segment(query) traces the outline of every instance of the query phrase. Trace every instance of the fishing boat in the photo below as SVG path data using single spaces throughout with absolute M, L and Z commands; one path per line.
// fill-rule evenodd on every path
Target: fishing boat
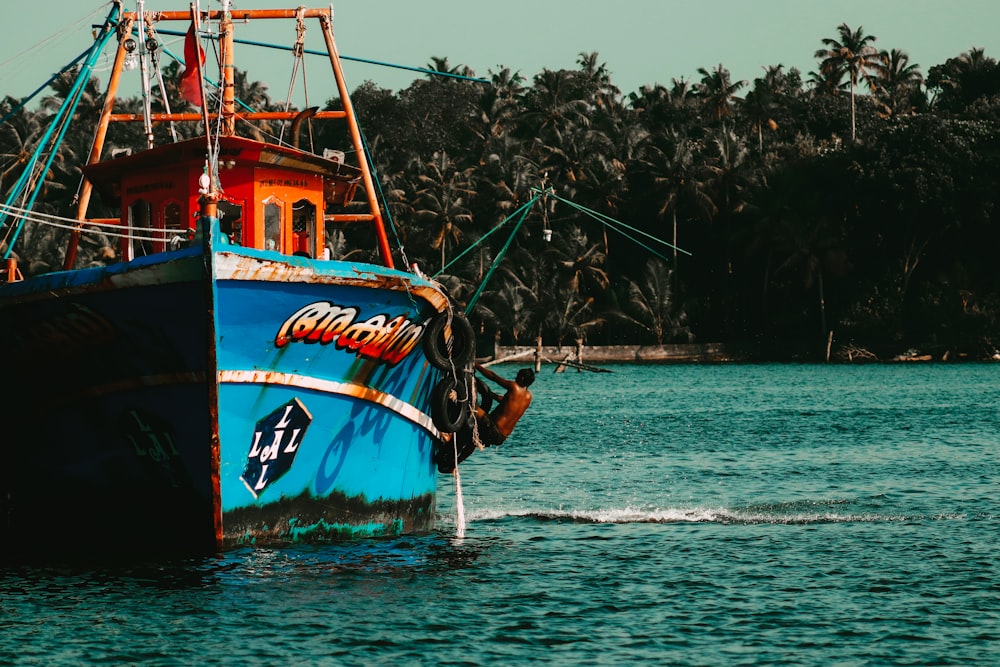
M 472 328 L 441 286 L 412 266 L 396 268 L 374 178 L 335 44 L 331 9 L 236 10 L 223 1 L 222 9 L 175 11 L 127 11 L 115 1 L 83 62 L 74 91 L 83 86 L 107 43 L 118 43 L 75 212 L 63 218 L 33 214 L 27 188 L 43 181 L 47 162 L 37 153 L 0 214 L 5 268 L 0 283 L 0 342 L 7 358 L 6 395 L 0 408 L 6 449 L 0 466 L 0 540 L 8 550 L 22 546 L 58 549 L 211 550 L 427 531 L 434 526 L 438 466 L 450 455 L 441 435 L 466 427 L 476 392 L 470 369 L 475 351 Z M 233 76 L 238 26 L 281 20 L 320 26 L 342 111 L 254 111 L 234 98 Z M 147 60 L 171 23 L 185 36 L 183 93 L 198 111 L 116 111 L 115 101 L 127 60 L 139 57 L 144 100 L 154 79 Z M 64 264 L 59 271 L 26 276 L 13 251 L 24 225 L 58 224 L 68 228 Z M 349 145 L 316 153 L 300 148 L 294 137 L 302 118 L 345 123 Z M 146 142 L 136 150 L 104 151 L 104 139 L 112 122 L 144 123 Z M 81 242 L 94 232 L 117 239 L 109 257 L 77 267 Z M 239 135 L 237 125 L 262 120 L 291 124 L 291 140 Z M 371 245 L 345 259 L 331 240 L 360 225 Z M 195 137 L 154 145 L 158 126 L 186 122 L 201 123 Z M 58 134 L 61 115 L 72 116 L 71 94 L 49 131 Z M 217 56 L 219 77 L 213 85 L 205 53 Z M 119 211 L 117 216 L 93 215 L 96 201 Z

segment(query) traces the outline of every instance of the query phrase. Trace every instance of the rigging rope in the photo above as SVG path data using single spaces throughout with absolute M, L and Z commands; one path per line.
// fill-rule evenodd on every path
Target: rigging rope
M 473 244 L 460 253 L 449 262 L 440 270 L 434 274 L 434 278 L 440 275 L 458 261 L 466 254 L 470 252 L 483 242 L 487 238 L 500 229 L 508 222 L 524 210 L 531 207 L 539 197 L 535 197 L 519 207 L 511 214 L 492 229 L 481 237 Z
M 518 230 L 523 223 L 530 209 L 541 195 L 537 195 L 518 208 L 491 230 L 484 235 L 468 248 L 454 258 L 432 277 L 436 278 L 466 254 L 484 242 L 487 238 L 500 229 L 520 212 L 521 216 L 501 250 L 494 259 L 490 268 L 471 299 L 466 306 L 466 313 L 471 312 L 489 280 L 497 268 L 516 235 Z
M 489 270 L 466 307 L 466 312 L 470 312 L 476 304 L 486 285 L 499 265 L 501 260 L 514 239 L 518 230 L 525 220 L 530 209 L 530 204 L 533 204 L 540 197 L 536 195 L 524 209 L 523 213 L 515 226 L 505 244 L 497 255 Z
M 650 252 L 663 259 L 667 259 L 661 255 L 614 225 L 618 225 L 638 234 L 651 239 L 674 250 L 690 256 L 690 252 L 676 246 L 643 231 L 629 226 L 604 214 L 592 210 L 551 193 L 550 194 L 556 199 L 590 216 L 631 240 Z
M 362 158 L 366 160 L 372 175 L 372 180 L 378 195 L 378 199 L 384 203 L 385 215 L 396 242 L 404 267 L 411 267 L 410 263 L 405 253 L 405 250 L 391 214 L 388 204 L 381 186 L 381 181 L 378 177 L 372 154 L 363 129 L 358 121 L 358 129 L 361 139 L 364 152 Z
M 73 23 L 52 34 L 0 63 L 0 69 L 3 69 L 12 64 L 16 61 L 32 52 L 41 48 L 50 42 L 60 40 L 63 36 L 71 33 L 81 26 L 88 24 L 93 23 L 93 18 L 104 11 L 104 6 L 108 3 L 100 3 L 102 4 L 86 15 L 78 19 Z M 87 52 L 86 51 L 75 60 L 78 60 L 85 56 Z M 64 68 L 56 77 L 65 72 Z
M 554 194 L 551 188 L 544 189 L 532 188 L 535 196 L 517 209 L 513 213 L 455 257 L 432 277 L 437 277 L 482 243 L 491 235 L 504 226 L 507 222 L 520 213 L 521 216 L 507 241 L 498 253 L 489 270 L 466 307 L 467 313 L 472 311 L 486 286 L 508 249 L 518 230 L 525 220 L 531 206 L 541 199 L 548 195 L 595 219 L 661 259 L 669 261 L 666 257 L 624 230 L 628 230 L 638 235 L 644 236 L 670 248 L 690 256 L 691 253 L 665 241 L 608 216 L 583 206 Z
M 89 232 L 117 238 L 136 238 L 137 240 L 164 241 L 170 240 L 176 236 L 186 234 L 188 230 L 178 229 L 164 229 L 152 227 L 131 227 L 131 231 L 151 234 L 151 236 L 137 236 L 126 231 L 120 231 L 126 229 L 119 223 L 100 222 L 95 220 L 81 220 L 42 213 L 15 206 L 0 204 L 0 213 L 25 222 L 44 225 L 60 229 L 75 230 L 80 224 L 96 228 L 96 230 L 80 229 L 83 233 Z
M 9 111 L 0 121 L 0 125 L 4 124 L 19 111 L 23 108 L 37 95 L 46 89 L 52 83 L 57 79 L 70 70 L 81 60 L 87 56 L 90 51 L 90 48 L 80 54 L 61 70 L 50 77 L 45 83 L 21 100 L 21 102 Z
M 367 59 L 340 55 L 339 59 L 349 61 L 411 71 L 423 74 L 463 80 L 478 83 L 490 83 L 489 79 L 474 77 L 453 73 L 408 66 Z M 232 41 L 236 43 L 251 46 L 255 46 L 280 50 L 291 50 L 295 47 L 237 38 Z M 329 58 L 328 52 L 308 49 L 303 49 L 303 54 L 319 56 Z M 177 35 L 182 36 L 186 33 L 174 31 L 160 30 L 161 34 Z
M 304 63 L 302 55 L 303 54 L 305 33 L 306 29 L 302 13 L 305 8 L 299 7 L 296 13 L 296 31 L 297 35 L 296 40 L 292 47 L 293 61 L 292 71 L 287 92 L 284 111 L 288 112 L 291 106 L 291 100 L 300 66 L 303 66 L 303 78 L 304 76 Z M 279 143 L 283 143 L 283 138 L 286 124 L 283 122 L 279 138 Z M 305 107 L 308 108 L 308 102 Z
M 29 166 L 24 170 L 7 199 L 8 204 L 24 194 L 29 181 L 36 178 L 43 181 L 49 170 L 69 126 L 69 122 L 79 103 L 95 62 L 106 44 L 115 33 L 112 26 L 117 18 L 119 5 L 114 4 L 103 26 L 103 33 L 96 38 L 74 84 L 32 156 Z M 8 259 L 23 228 L 23 219 L 17 225 L 3 254 L 3 260 Z M 49 154 L 40 171 L 35 171 L 38 160 L 58 128 L 58 132 L 51 145 Z M 28 199 L 25 208 L 31 208 L 41 189 L 36 187 Z M 0 212 L 0 228 L 4 225 L 8 217 L 6 213 Z

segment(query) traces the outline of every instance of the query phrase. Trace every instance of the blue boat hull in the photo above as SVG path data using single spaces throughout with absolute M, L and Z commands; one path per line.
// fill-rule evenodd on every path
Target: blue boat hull
M 429 280 L 378 266 L 316 261 L 239 248 L 206 245 L 113 266 L 54 274 L 0 287 L 1 344 L 15 352 L 16 397 L 4 403 L 2 418 L 13 442 L 0 475 L 0 523 L 9 542 L 171 548 L 181 551 L 336 539 L 340 537 L 426 531 L 434 525 L 436 476 L 433 452 L 437 431 L 430 416 L 431 392 L 441 373 L 429 364 L 419 343 L 428 319 L 447 306 L 447 298 Z

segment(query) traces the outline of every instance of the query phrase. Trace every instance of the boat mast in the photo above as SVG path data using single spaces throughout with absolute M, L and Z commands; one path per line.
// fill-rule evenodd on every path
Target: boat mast
M 196 27 L 204 20 L 218 20 L 221 69 L 222 104 L 218 115 L 209 112 L 200 57 L 187 66 L 197 67 L 203 103 L 198 113 L 183 112 L 149 113 L 148 80 L 143 80 L 145 105 L 144 114 L 114 113 L 113 107 L 128 50 L 125 45 L 126 39 L 121 38 L 107 90 L 103 109 L 88 164 L 100 162 L 109 122 L 146 122 L 146 137 L 152 137 L 150 124 L 161 122 L 201 121 L 206 130 L 209 155 L 214 153 L 209 124 L 214 117 L 220 120 L 218 133 L 222 136 L 235 136 L 236 113 L 234 55 L 234 23 L 230 0 L 222 0 L 223 10 L 202 10 L 192 1 L 188 11 L 170 11 L 154 12 L 146 16 L 141 13 L 121 12 L 122 22 L 119 35 L 131 35 L 135 21 L 142 21 L 139 33 L 145 21 L 189 21 Z M 327 214 L 327 222 L 369 222 L 374 225 L 379 256 L 385 267 L 394 268 L 394 262 L 363 140 L 345 80 L 334 37 L 332 23 L 333 9 L 300 9 L 260 10 L 235 10 L 236 19 L 244 22 L 256 19 L 294 19 L 317 18 L 321 25 L 338 92 L 344 108 L 340 111 L 317 111 L 310 116 L 317 119 L 343 119 L 347 123 L 352 146 L 357 156 L 369 212 Z M 77 219 L 82 223 L 73 231 L 64 265 L 66 269 L 72 268 L 76 259 L 81 226 L 85 220 L 92 193 L 92 185 L 88 179 L 84 179 L 77 207 Z M 294 120 L 302 112 L 248 111 L 239 114 L 244 120 Z M 112 0 L 120 12 L 123 0 Z M 217 186 L 213 177 L 210 189 Z M 209 170 L 214 170 L 210 159 Z
M 220 18 L 220 33 L 219 37 L 222 66 L 222 103 L 221 114 L 222 118 L 220 132 L 221 136 L 235 136 L 235 97 L 233 39 L 234 27 L 230 10 L 230 0 L 223 0 L 222 14 Z
M 101 160 L 107 132 L 110 122 L 127 52 L 124 45 L 124 40 L 120 40 L 106 91 L 104 104 L 87 164 L 95 164 Z M 76 218 L 79 222 L 73 227 L 62 267 L 66 270 L 72 269 L 76 260 L 82 226 L 87 217 L 87 212 L 92 194 L 93 186 L 89 179 L 84 178 L 77 204 Z M 135 19 L 125 14 L 120 35 L 130 35 Z M 113 0 L 117 10 L 116 16 L 122 16 L 121 0 Z
M 370 172 L 366 151 L 361 138 L 361 133 L 345 81 L 338 51 L 335 44 L 332 22 L 333 12 L 332 8 L 319 16 L 336 84 L 344 109 L 353 147 L 356 153 L 375 230 L 381 259 L 388 268 L 394 268 L 394 263 L 376 195 L 373 178 Z

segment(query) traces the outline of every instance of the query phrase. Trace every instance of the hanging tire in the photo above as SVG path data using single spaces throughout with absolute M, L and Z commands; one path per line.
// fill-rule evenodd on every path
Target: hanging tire
M 467 423 L 470 417 L 469 396 L 469 388 L 464 373 L 461 381 L 450 373 L 442 378 L 432 390 L 431 401 L 431 417 L 439 431 L 454 433 Z
M 472 361 L 475 353 L 475 334 L 471 324 L 463 313 L 455 311 L 451 317 L 451 336 L 446 339 L 445 331 L 449 322 L 449 312 L 440 312 L 432 318 L 423 334 L 422 340 L 424 353 L 431 365 L 440 370 L 462 369 Z

